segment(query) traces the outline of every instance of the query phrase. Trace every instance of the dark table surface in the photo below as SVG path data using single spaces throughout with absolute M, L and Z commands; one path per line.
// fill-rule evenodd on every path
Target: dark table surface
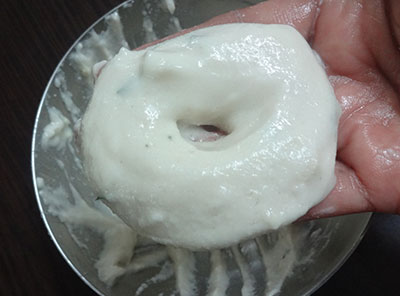
M 35 114 L 45 87 L 55 67 L 67 50 L 86 28 L 106 12 L 121 2 L 117 0 L 93 0 L 89 1 L 69 0 L 17 0 L 2 0 L 1 4 L 0 19 L 0 48 L 1 54 L 0 91 L 0 134 L 1 138 L 0 155 L 0 295 L 96 295 L 78 277 L 61 257 L 49 237 L 40 216 L 33 191 L 30 163 L 31 138 Z M 377 214 L 373 218 L 369 229 L 359 247 L 343 266 L 315 295 L 400 295 L 400 216 Z

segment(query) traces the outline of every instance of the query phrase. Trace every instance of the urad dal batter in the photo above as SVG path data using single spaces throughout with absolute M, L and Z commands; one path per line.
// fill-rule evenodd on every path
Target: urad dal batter
M 306 213 L 308 209 L 323 199 L 332 189 L 335 183 L 334 169 L 338 121 L 340 109 L 326 75 L 306 41 L 294 28 L 285 25 L 227 24 L 198 30 L 139 51 L 121 50 L 103 69 L 96 83 L 93 96 L 82 122 L 82 148 L 85 167 L 90 180 L 100 196 L 106 199 L 105 203 L 125 222 L 140 234 L 162 243 L 194 249 L 207 249 L 227 246 L 290 223 Z

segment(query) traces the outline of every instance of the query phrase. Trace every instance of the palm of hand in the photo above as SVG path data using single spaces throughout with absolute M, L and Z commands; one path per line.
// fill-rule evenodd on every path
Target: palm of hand
M 389 12 L 382 1 L 345 1 L 327 0 L 320 4 L 311 0 L 271 0 L 252 7 L 218 16 L 199 27 L 236 22 L 279 23 L 292 25 L 306 38 L 322 58 L 326 65 L 326 70 L 338 100 L 342 108 L 342 114 L 339 125 L 338 148 L 336 167 L 337 184 L 329 196 L 322 202 L 310 210 L 306 217 L 323 217 L 363 211 L 400 212 L 400 99 L 398 93 L 400 89 L 400 52 L 395 38 L 396 28 L 391 27 Z M 395 6 L 396 0 L 391 5 Z

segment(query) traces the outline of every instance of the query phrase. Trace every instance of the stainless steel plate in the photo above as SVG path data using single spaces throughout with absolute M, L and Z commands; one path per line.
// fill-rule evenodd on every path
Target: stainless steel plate
M 109 288 L 98 278 L 94 263 L 101 249 L 102 239 L 88 229 L 79 230 L 77 235 L 86 237 L 86 249 L 79 246 L 64 223 L 50 213 L 43 196 L 39 194 L 37 177 L 43 178 L 45 182 L 53 187 L 62 186 L 67 187 L 70 181 L 76 189 L 89 203 L 93 203 L 95 197 L 87 183 L 82 171 L 70 150 L 51 148 L 44 150 L 40 144 L 44 127 L 50 122 L 48 108 L 55 107 L 73 123 L 80 112 L 71 112 L 71 107 L 60 98 L 65 95 L 70 96 L 82 113 L 85 109 L 92 92 L 90 77 L 86 77 L 70 58 L 82 44 L 92 36 L 94 31 L 100 34 L 108 28 L 110 20 L 106 17 L 118 11 L 123 27 L 123 33 L 130 47 L 134 48 L 146 42 L 146 30 L 143 25 L 146 17 L 152 21 L 154 31 L 159 38 L 172 34 L 176 28 L 171 21 L 171 13 L 159 7 L 159 1 L 128 1 L 103 17 L 84 33 L 69 50 L 56 69 L 46 89 L 39 107 L 33 136 L 32 157 L 32 166 L 36 196 L 44 222 L 57 248 L 76 273 L 95 291 L 101 295 L 133 295 L 137 288 L 154 274 L 155 268 L 139 273 L 123 276 L 114 287 Z M 365 231 L 371 214 L 361 214 L 321 220 L 312 223 L 303 223 L 296 226 L 310 230 L 310 239 L 300 249 L 300 254 L 306 258 L 312 249 L 314 254 L 308 262 L 295 268 L 293 274 L 283 283 L 281 295 L 308 295 L 322 285 L 341 265 L 357 246 Z M 202 0 L 177 0 L 175 15 L 183 28 L 187 28 L 227 11 L 247 6 L 262 1 Z M 173 278 L 144 292 L 140 295 L 157 295 L 162 292 L 169 296 L 174 290 L 175 284 Z M 237 286 L 228 290 L 228 295 L 240 295 L 240 277 Z M 105 53 L 94 48 L 95 59 L 101 60 Z M 317 240 L 311 236 L 319 228 L 323 235 Z M 196 255 L 201 262 L 208 256 L 205 252 Z M 199 283 L 199 296 L 204 294 L 204 283 Z M 207 274 L 199 275 L 199 281 L 206 281 Z M 60 73 L 65 74 L 65 80 L 60 84 Z M 76 149 L 76 143 L 71 141 L 72 149 Z M 57 166 L 57 160 L 63 163 L 63 167 Z

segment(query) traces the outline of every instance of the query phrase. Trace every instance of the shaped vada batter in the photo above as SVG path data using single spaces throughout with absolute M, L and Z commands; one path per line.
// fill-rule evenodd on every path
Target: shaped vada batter
M 318 62 L 308 44 L 296 30 L 286 25 L 242 24 L 227 24 L 197 30 L 139 51 L 121 50 L 103 69 L 96 83 L 93 96 L 82 121 L 82 147 L 85 168 L 90 181 L 99 195 L 106 197 L 108 206 L 124 221 L 140 234 L 161 243 L 194 249 L 209 249 L 229 246 L 240 241 L 293 222 L 329 194 L 335 183 L 334 169 L 340 108 L 324 70 Z

